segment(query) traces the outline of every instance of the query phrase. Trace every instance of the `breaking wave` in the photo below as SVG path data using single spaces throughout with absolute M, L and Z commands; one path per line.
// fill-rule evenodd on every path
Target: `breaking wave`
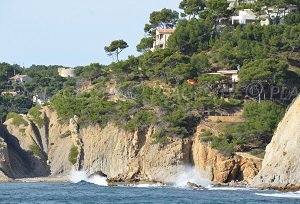
M 185 171 L 180 174 L 179 175 L 176 180 L 175 182 L 175 186 L 178 187 L 188 187 L 188 182 L 203 186 L 204 187 L 208 188 L 211 186 L 211 182 L 209 180 L 202 177 L 195 167 L 186 167 Z
M 212 187 L 208 188 L 208 190 L 223 191 L 244 191 L 253 190 L 253 188 L 243 187 Z
M 292 192 L 284 193 L 274 193 L 270 194 L 264 193 L 255 193 L 256 195 L 268 197 L 272 197 L 285 198 L 295 198 L 300 199 L 300 191 L 296 192 Z
M 161 183 L 145 184 L 147 183 L 143 184 L 135 184 L 129 185 L 130 187 L 145 188 L 149 188 L 160 187 L 164 187 L 165 185 Z
M 72 170 L 70 173 L 69 178 L 72 183 L 78 183 L 82 181 L 83 181 L 94 184 L 102 186 L 108 186 L 108 184 L 105 177 L 97 176 L 99 175 L 88 176 L 88 174 L 84 171 L 78 171 Z

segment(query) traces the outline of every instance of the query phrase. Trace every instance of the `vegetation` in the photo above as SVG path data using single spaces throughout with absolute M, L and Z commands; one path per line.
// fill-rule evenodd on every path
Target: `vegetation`
M 225 134 L 226 138 L 232 143 L 238 145 L 242 145 L 245 147 L 240 147 L 241 150 L 250 148 L 246 146 L 250 144 L 256 147 L 264 147 L 270 142 L 274 132 L 278 124 L 282 118 L 285 112 L 285 108 L 280 105 L 274 103 L 273 102 L 268 101 L 260 103 L 255 102 L 245 103 L 243 115 L 246 121 L 241 123 L 231 124 L 226 127 Z
M 108 53 L 108 55 L 113 57 L 113 60 L 115 56 L 117 63 L 119 60 L 119 55 L 124 49 L 128 47 L 128 44 L 123 40 L 115 40 L 114 42 L 113 40 L 109 46 L 105 46 L 104 50 Z
M 78 153 L 79 155 L 78 149 L 77 147 L 73 145 L 70 150 L 68 158 L 69 162 L 74 165 L 75 163 L 76 165 L 77 159 Z
M 40 111 L 41 107 L 37 106 L 33 107 L 27 112 L 33 117 L 33 121 L 41 128 L 44 124 L 44 120 L 42 116 L 41 115 L 42 113 Z
M 34 156 L 36 156 L 42 158 L 42 154 L 40 149 L 38 145 L 34 143 L 35 144 L 30 145 L 29 148 L 32 152 Z
M 20 95 L 13 96 L 11 95 L 0 95 L 0 121 L 5 121 L 6 117 L 9 112 L 14 112 L 22 114 L 27 113 L 28 109 L 32 106 L 32 102 L 31 101 L 28 97 Z
M 13 125 L 17 126 L 21 126 L 22 125 L 27 126 L 29 125 L 27 121 L 20 115 L 16 113 L 12 112 L 10 112 L 9 114 L 8 112 L 7 119 L 12 119 L 12 121 Z
M 0 115 L 3 119 L 9 110 L 19 113 L 29 113 L 41 125 L 42 120 L 37 106 L 31 109 L 32 105 L 26 102 L 33 94 L 44 93 L 51 98 L 51 106 L 56 109 L 61 120 L 67 120 L 76 114 L 80 117 L 79 125 L 96 124 L 104 126 L 109 122 L 113 122 L 128 131 L 143 130 L 151 126 L 156 126 L 156 132 L 153 138 L 154 142 L 164 142 L 171 137 L 185 138 L 194 134 L 197 126 L 209 111 L 218 114 L 234 112 L 237 108 L 243 109 L 243 121 L 224 125 L 221 135 L 217 135 L 204 131 L 201 135 L 201 141 L 210 143 L 212 147 L 217 149 L 227 155 L 231 155 L 235 151 L 241 151 L 260 152 L 270 141 L 276 127 L 283 115 L 286 107 L 299 92 L 300 76 L 300 10 L 298 1 L 291 0 L 267 1 L 262 0 L 250 5 L 244 4 L 229 10 L 227 0 L 182 0 L 179 6 L 182 10 L 181 16 L 177 11 L 169 9 L 151 12 L 149 21 L 144 27 L 145 35 L 137 46 L 137 50 L 142 53 L 139 57 L 130 56 L 125 60 L 119 60 L 119 54 L 129 46 L 124 40 L 117 40 L 105 47 L 105 51 L 117 60 L 106 67 L 97 63 L 75 68 L 78 76 L 74 79 L 67 79 L 59 77 L 56 70 L 58 66 L 34 66 L 24 69 L 16 65 L 0 64 L 0 80 L 6 90 L 4 81 L 13 75 L 13 72 L 30 74 L 34 81 L 23 84 L 9 84 L 13 89 L 23 91 L 23 96 L 13 98 L 1 96 Z M 260 16 L 264 14 L 270 17 L 271 26 L 261 26 L 258 19 L 256 23 L 243 25 L 231 25 L 221 22 L 240 8 L 251 8 Z M 151 51 L 155 34 L 157 28 L 176 28 L 174 33 L 169 38 L 167 48 Z M 278 15 L 274 18 L 262 7 L 279 6 L 283 8 L 290 4 L 298 5 L 298 9 L 286 15 Z M 256 102 L 254 97 L 250 103 L 247 87 L 253 83 L 257 83 L 262 86 L 263 96 Z M 240 81 L 232 84 L 230 77 L 220 75 L 210 74 L 225 69 L 240 69 L 239 74 Z M 280 90 L 296 90 L 295 94 L 285 100 L 280 93 L 274 97 L 267 90 L 274 87 Z M 76 147 L 72 147 L 69 157 L 71 163 L 76 162 L 78 151 Z M 225 85 L 231 85 L 234 91 L 224 91 Z

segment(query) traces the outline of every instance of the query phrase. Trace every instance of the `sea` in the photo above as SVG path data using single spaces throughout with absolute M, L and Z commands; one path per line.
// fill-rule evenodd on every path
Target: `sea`
M 186 186 L 178 185 L 167 186 L 160 184 L 149 184 L 108 186 L 104 177 L 96 176 L 90 178 L 82 173 L 77 173 L 75 177 L 70 178 L 70 182 L 64 183 L 44 183 L 40 182 L 32 183 L 28 183 L 24 182 L 20 183 L 15 182 L 9 183 L 0 183 L 0 203 L 9 203 L 13 204 L 18 203 L 30 204 L 37 203 L 89 203 L 118 203 L 127 204 L 131 203 L 135 204 L 142 203 L 153 203 L 157 204 L 162 203 L 196 203 L 213 204 L 238 203 L 245 204 L 276 203 L 291 204 L 296 203 L 300 204 L 300 192 L 294 192 L 284 193 L 276 191 L 265 190 L 261 190 L 250 188 L 245 188 L 215 187 L 209 185 L 203 190 L 194 190 Z

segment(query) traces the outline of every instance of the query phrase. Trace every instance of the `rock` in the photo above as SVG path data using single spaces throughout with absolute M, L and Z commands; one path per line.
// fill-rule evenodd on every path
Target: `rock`
M 265 157 L 264 157 L 261 170 L 257 176 L 251 181 L 251 185 L 255 187 L 264 188 L 283 189 L 300 190 L 300 118 L 300 96 L 298 96 L 288 110 L 285 115 L 283 119 L 279 124 L 270 144 L 267 146 L 266 151 Z
M 101 171 L 97 171 L 93 173 L 88 177 L 98 176 L 105 177 L 106 177 L 108 176 Z
M 211 148 L 209 144 L 205 144 L 201 143 L 199 137 L 195 137 L 192 149 L 192 153 L 194 162 L 201 175 L 217 183 L 226 183 L 231 181 L 242 180 L 249 181 L 258 173 L 261 166 L 261 159 L 245 154 L 238 154 L 232 157 L 227 157 L 223 155 L 216 150 Z
M 186 171 L 187 166 L 195 165 L 201 174 L 206 178 L 221 183 L 229 182 L 235 180 L 251 179 L 257 173 L 260 166 L 258 161 L 248 158 L 244 155 L 239 155 L 232 157 L 225 157 L 216 150 L 212 149 L 209 145 L 201 143 L 198 136 L 183 139 L 174 137 L 161 144 L 153 144 L 153 137 L 155 131 L 155 127 L 151 127 L 133 132 L 129 132 L 109 122 L 104 128 L 96 125 L 88 125 L 79 129 L 78 121 L 78 117 L 75 116 L 69 120 L 69 123 L 60 121 L 56 112 L 47 107 L 43 107 L 41 110 L 46 121 L 42 128 L 33 128 L 36 124 L 26 127 L 20 127 L 16 128 L 11 121 L 6 121 L 7 129 L 10 134 L 7 137 L 14 139 L 20 144 L 20 151 L 30 152 L 30 146 L 34 141 L 43 152 L 44 158 L 36 158 L 40 164 L 41 168 L 34 171 L 31 176 L 36 176 L 40 173 L 47 173 L 48 176 L 65 176 L 69 174 L 72 169 L 72 165 L 69 160 L 69 156 L 70 150 L 73 144 L 77 144 L 79 153 L 77 156 L 76 168 L 89 172 L 95 172 L 95 175 L 102 175 L 108 178 L 109 182 L 126 182 L 153 181 L 165 183 L 173 183 L 182 173 Z M 13 165 L 14 171 L 20 172 L 26 169 L 21 165 L 17 166 Z M 19 161 L 14 154 L 9 154 L 9 158 L 14 159 L 11 161 Z M 22 116 L 31 123 L 27 116 Z M 20 131 L 20 128 L 25 128 L 25 131 Z M 7 163 L 15 163 L 10 161 Z M 25 172 L 23 177 L 26 177 Z
M 188 187 L 193 189 L 194 190 L 203 190 L 206 188 L 202 186 L 191 182 L 187 182 L 187 185 Z

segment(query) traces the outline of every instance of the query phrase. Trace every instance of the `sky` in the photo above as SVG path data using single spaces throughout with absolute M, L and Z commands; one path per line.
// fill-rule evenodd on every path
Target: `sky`
M 149 16 L 152 11 L 157 11 L 163 8 L 168 8 L 178 10 L 178 6 L 181 0 L 0 0 L 0 62 L 6 62 L 12 64 L 18 64 L 22 66 L 28 67 L 33 64 L 40 65 L 60 65 L 72 67 L 76 66 L 85 65 L 92 63 L 109 64 L 112 60 L 104 51 L 104 46 L 109 45 L 112 40 L 123 39 L 129 44 L 129 48 L 123 51 L 120 57 L 124 59 L 129 55 L 139 55 L 136 51 L 136 46 L 144 35 L 144 24 L 149 21 Z

